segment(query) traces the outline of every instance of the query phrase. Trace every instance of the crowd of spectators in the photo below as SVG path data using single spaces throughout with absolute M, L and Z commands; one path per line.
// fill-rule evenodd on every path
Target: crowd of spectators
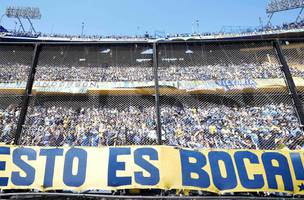
M 14 65 L 6 64 L 0 64 L 0 82 L 3 83 L 15 82 L 22 81 L 26 81 L 29 73 L 29 66 L 21 64 L 12 64 Z
M 282 78 L 283 74 L 278 65 L 267 63 L 258 65 L 257 64 L 229 65 L 213 65 L 199 66 L 179 67 L 173 66 L 166 68 L 159 68 L 159 72 L 158 72 L 160 80 L 172 80 L 176 81 L 181 80 L 226 80 L 252 79 L 259 79 Z M 291 71 L 294 76 L 299 76 L 303 77 L 304 73 L 300 70 L 296 68 L 291 68 Z
M 104 82 L 108 82 L 129 81 L 154 81 L 153 75 L 153 71 L 152 67 L 110 67 L 112 66 L 106 67 L 58 67 L 46 66 L 37 67 L 38 69 L 34 80 L 41 81 L 83 81 Z
M 159 67 L 158 74 L 160 81 L 182 81 L 205 80 L 223 80 L 254 79 L 259 79 L 282 78 L 283 74 L 278 65 L 267 63 L 262 64 L 224 65 L 189 66 L 185 67 L 181 66 L 171 65 L 164 67 Z M 154 81 L 153 67 L 144 67 L 140 66 L 136 67 L 116 67 L 112 66 L 106 67 L 72 67 L 64 66 L 60 67 L 46 66 L 38 66 L 35 76 L 35 81 L 82 81 L 105 82 L 134 81 Z M 19 65 L 0 65 L 0 82 L 5 83 L 21 81 L 26 81 L 29 71 L 29 66 L 22 65 L 18 64 Z M 304 77 L 304 71 L 297 68 L 290 68 L 292 75 L 295 76 Z
M 115 107 L 89 108 L 82 108 L 76 109 L 64 107 L 56 107 L 56 106 L 47 108 L 38 106 L 29 110 L 29 114 L 24 129 L 24 135 L 23 144 L 28 145 L 54 146 L 58 145 L 81 146 L 104 146 L 113 145 L 136 144 L 143 144 L 143 140 L 146 144 L 153 143 L 156 139 L 154 116 L 155 112 L 153 107 L 142 108 L 131 106 L 123 109 L 119 109 Z
M 166 105 L 161 108 L 162 138 L 164 144 L 176 146 L 196 148 L 253 149 L 281 149 L 285 148 L 294 149 L 301 149 L 304 145 L 304 136 L 292 107 L 285 104 L 270 104 L 261 106 L 247 107 L 216 105 L 207 105 L 198 107 L 182 106 L 184 107 Z M 151 106 L 144 107 L 132 106 L 122 108 L 114 107 L 81 107 L 77 108 L 54 106 L 48 107 L 36 106 L 29 109 L 22 135 L 22 145 L 59 146 L 100 146 L 123 145 L 157 144 L 157 139 L 155 117 L 155 108 Z M 19 113 L 19 109 L 15 106 L 9 106 L 7 109 L 1 110 L 0 119 L 1 141 L 7 143 L 11 142 Z
M 13 141 L 14 135 L 16 132 L 17 125 L 20 112 L 20 108 L 17 106 L 12 104 L 5 109 L 0 108 L 0 122 L 1 142 L 10 143 Z
M 250 107 L 231 107 L 223 105 L 212 105 L 201 107 L 186 107 L 182 108 L 178 107 L 167 107 L 162 109 L 162 124 L 166 139 L 170 145 L 184 146 L 194 148 L 207 148 L 242 149 L 246 148 L 253 149 L 280 149 L 284 148 L 297 149 L 302 148 L 304 141 L 303 133 L 300 127 L 292 107 L 285 104 L 269 104 L 269 105 Z
M 227 26 L 230 28 L 226 31 L 223 26 L 221 31 L 215 32 L 205 32 L 201 33 L 197 32 L 193 33 L 180 33 L 168 34 L 165 36 L 167 39 L 172 38 L 179 37 L 177 38 L 190 37 L 199 37 L 203 38 L 206 37 L 210 39 L 211 38 L 222 38 L 234 36 L 238 36 L 257 35 L 269 34 L 269 33 L 273 34 L 274 33 L 279 33 L 290 30 L 296 30 L 303 29 L 304 27 L 304 20 L 300 20 L 302 21 L 295 22 L 285 23 L 278 25 L 274 25 L 268 24 L 264 26 L 250 27 L 235 26 L 235 27 Z
M 287 23 L 283 23 L 282 25 L 270 26 L 266 26 L 259 30 L 260 31 L 266 31 L 281 30 L 285 30 L 300 29 L 304 28 L 304 20 L 300 20 L 302 21 Z
M 292 106 L 284 104 L 273 104 L 243 107 L 219 104 L 209 104 L 196 107 L 186 105 L 180 106 L 167 105 L 161 107 L 162 137 L 164 144 L 195 148 L 214 148 L 237 149 L 241 148 L 258 149 L 280 149 L 284 148 L 299 149 L 304 146 L 304 136 Z M 29 107 L 22 135 L 22 145 L 59 146 L 101 146 L 122 145 L 157 144 L 157 139 L 155 118 L 155 108 L 151 106 L 133 106 L 123 105 L 119 107 L 116 105 L 100 107 L 81 107 L 37 106 Z M 283 75 L 278 65 L 267 63 L 262 64 L 244 64 L 240 65 L 228 64 L 223 64 L 200 66 L 189 66 L 185 67 L 173 65 L 160 66 L 158 70 L 159 80 L 164 81 L 220 80 L 233 80 L 249 78 L 256 79 L 282 78 Z M 38 65 L 34 81 L 82 81 L 105 82 L 132 81 L 154 81 L 153 67 L 134 66 L 122 67 L 113 66 L 103 67 L 80 67 L 66 66 L 56 67 L 44 65 Z M 11 143 L 14 137 L 21 108 L 15 105 L 11 105 L 4 109 L 0 109 L 0 142 Z M 0 65 L 0 83 L 7 82 L 26 81 L 29 71 L 29 66 L 18 64 L 13 65 Z M 304 77 L 304 72 L 296 68 L 290 68 L 293 76 Z

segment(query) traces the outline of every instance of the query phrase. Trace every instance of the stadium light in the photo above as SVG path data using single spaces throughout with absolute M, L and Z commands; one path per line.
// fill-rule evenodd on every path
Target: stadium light
M 274 14 L 275 13 L 290 10 L 297 9 L 301 9 L 301 10 L 298 15 L 296 21 L 296 22 L 302 17 L 300 17 L 302 12 L 304 8 L 304 0 L 270 0 L 266 8 L 266 14 L 267 14 L 269 19 L 268 21 L 268 25 L 270 25 L 270 23 L 271 19 Z
M 5 14 L 8 18 L 16 18 L 33 19 L 41 19 L 41 14 L 39 8 L 31 7 L 17 7 L 11 6 L 7 8 Z
M 304 6 L 304 0 L 271 0 L 268 4 L 266 9 L 266 13 L 269 14 L 282 11 L 294 9 L 303 8 Z
M 30 31 L 28 32 L 32 32 L 32 31 L 36 33 L 36 31 L 31 20 L 34 19 L 41 19 L 41 14 L 39 8 L 31 7 L 20 7 L 11 6 L 7 7 L 4 15 L 9 18 L 14 18 L 18 19 L 21 29 L 22 27 L 23 32 L 26 32 L 22 22 L 21 19 L 25 19 L 29 22 L 30 26 Z

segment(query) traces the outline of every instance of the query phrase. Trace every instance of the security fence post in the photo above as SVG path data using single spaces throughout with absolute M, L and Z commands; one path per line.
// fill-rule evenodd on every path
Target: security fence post
M 158 73 L 158 57 L 157 42 L 154 42 L 153 45 L 153 67 L 154 71 L 155 87 L 155 97 L 156 115 L 156 128 L 158 141 L 158 145 L 161 145 L 162 143 L 161 123 L 160 108 L 160 94 L 159 90 Z
M 301 129 L 303 129 L 304 127 L 304 113 L 303 106 L 300 100 L 299 96 L 297 92 L 296 86 L 293 79 L 288 65 L 283 53 L 280 43 L 280 42 L 278 39 L 273 42 L 273 44 L 275 49 L 281 65 L 281 69 L 284 75 L 286 83 L 288 87 L 289 93 L 291 95 L 296 113 L 298 118 L 301 125 Z
M 28 109 L 29 99 L 32 93 L 33 84 L 36 71 L 36 67 L 38 62 L 39 56 L 41 49 L 41 44 L 37 43 L 36 43 L 34 48 L 31 65 L 30 71 L 28 77 L 27 83 L 22 101 L 21 109 L 20 114 L 18 121 L 17 127 L 15 135 L 14 142 L 15 145 L 19 145 L 20 143 L 20 139 L 22 132 L 23 125 L 24 125 L 27 112 Z

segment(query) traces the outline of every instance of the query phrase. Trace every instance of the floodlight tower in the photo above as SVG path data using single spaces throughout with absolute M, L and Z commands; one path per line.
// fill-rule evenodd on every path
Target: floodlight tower
M 299 12 L 295 21 L 296 22 L 297 22 L 301 19 L 301 15 L 303 11 L 304 7 L 304 0 L 270 0 L 266 8 L 266 13 L 268 16 L 268 21 L 267 26 L 271 25 L 271 20 L 274 14 L 276 13 L 285 11 L 290 10 L 299 9 Z
M 197 19 L 193 21 L 192 24 L 192 34 L 198 34 L 199 32 L 199 20 Z
M 29 32 L 33 32 L 36 33 L 36 31 L 31 20 L 36 19 L 41 19 L 41 14 L 39 8 L 29 7 L 20 7 L 11 6 L 7 7 L 5 14 L 6 17 L 10 18 L 14 18 L 18 20 L 19 22 L 19 24 L 23 32 L 26 32 L 22 22 L 21 19 L 26 19 L 29 23 L 30 24 L 30 28 Z

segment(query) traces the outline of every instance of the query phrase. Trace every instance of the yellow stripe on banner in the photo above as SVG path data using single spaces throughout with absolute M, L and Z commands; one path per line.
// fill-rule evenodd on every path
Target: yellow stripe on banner
M 178 191 L 201 190 L 221 194 L 227 192 L 256 192 L 260 191 L 275 192 L 283 192 L 291 194 L 304 194 L 304 151 L 287 151 L 237 150 L 211 150 L 204 149 L 200 150 L 186 149 L 168 146 L 132 146 L 110 147 L 62 147 L 58 148 L 50 147 L 25 147 L 0 145 L 0 189 L 37 189 L 41 191 L 56 190 L 68 190 L 81 191 L 93 189 L 113 190 L 122 189 L 162 189 L 167 190 L 174 189 Z

